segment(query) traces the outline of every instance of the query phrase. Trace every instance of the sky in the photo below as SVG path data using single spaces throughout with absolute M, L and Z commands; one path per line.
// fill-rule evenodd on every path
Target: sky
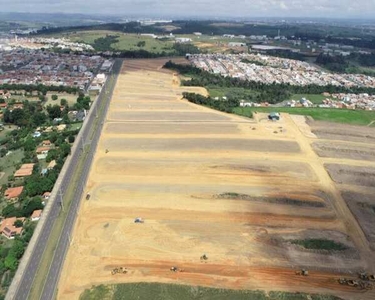
M 357 18 L 375 18 L 375 0 L 281 0 L 283 1 L 275 0 L 0 0 L 1 11 L 6 12 L 56 13 L 110 14 L 110 15 L 150 17 L 162 16 L 179 17 L 216 17 L 220 18 L 225 17 L 294 17 Z

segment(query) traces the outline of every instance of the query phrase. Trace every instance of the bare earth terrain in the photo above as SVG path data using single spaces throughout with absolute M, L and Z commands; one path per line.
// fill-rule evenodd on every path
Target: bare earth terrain
M 89 200 L 83 200 L 59 286 L 58 299 L 78 299 L 83 290 L 97 284 L 136 282 L 161 282 L 209 286 L 225 288 L 277 290 L 332 294 L 348 299 L 375 299 L 375 291 L 362 291 L 356 288 L 338 285 L 337 279 L 341 277 L 356 278 L 357 272 L 375 267 L 374 253 L 369 245 L 375 241 L 374 223 L 375 213 L 375 199 L 367 189 L 371 190 L 374 185 L 375 163 L 373 149 L 375 145 L 373 129 L 364 135 L 358 127 L 347 128 L 353 138 L 343 138 L 340 125 L 326 126 L 316 122 L 306 123 L 304 118 L 284 114 L 280 122 L 270 123 L 265 115 L 257 114 L 253 120 L 223 113 L 195 105 L 180 99 L 184 90 L 175 74 L 160 68 L 166 60 L 134 60 L 125 62 L 114 94 L 86 189 L 91 196 Z M 305 239 L 327 239 L 345 246 L 343 251 L 309 250 L 291 242 Z M 122 266 L 128 267 L 129 273 L 111 275 L 111 269 Z M 308 278 L 294 273 L 302 268 L 310 270 Z M 172 266 L 183 268 L 184 272 L 170 272 Z M 138 216 L 145 220 L 143 224 L 133 223 Z M 208 261 L 199 260 L 202 254 L 208 255 Z M 197 87 L 196 92 L 207 93 L 202 89 Z

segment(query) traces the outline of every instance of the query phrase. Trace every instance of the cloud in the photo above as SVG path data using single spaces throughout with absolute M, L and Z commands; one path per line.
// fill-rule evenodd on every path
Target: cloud
M 183 16 L 192 17 L 196 16 L 207 17 L 258 17 L 276 16 L 283 17 L 350 17 L 375 16 L 375 0 L 357 0 L 354 6 L 352 0 L 285 0 L 281 1 L 275 0 L 136 0 L 69 0 L 65 1 L 61 0 L 0 0 L 0 5 L 2 11 L 23 12 L 33 12 L 50 13 L 54 12 L 77 13 L 104 14 L 112 14 L 121 15 L 125 17 L 131 15 L 146 16 Z

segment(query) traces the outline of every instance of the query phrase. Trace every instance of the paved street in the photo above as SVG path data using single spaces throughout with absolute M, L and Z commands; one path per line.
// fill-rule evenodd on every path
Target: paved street
M 46 280 L 41 299 L 52 299 L 54 294 L 60 273 L 68 247 L 71 233 L 74 226 L 77 210 L 92 162 L 93 157 L 101 131 L 104 117 L 105 117 L 117 78 L 122 64 L 122 60 L 116 60 L 110 76 L 115 80 L 109 78 L 105 87 L 92 108 L 94 110 L 100 108 L 103 101 L 105 101 L 105 106 L 104 111 L 100 116 L 99 124 L 95 132 L 92 132 L 95 119 L 97 113 L 93 113 L 86 121 L 88 123 L 82 135 L 83 144 L 91 144 L 85 161 L 81 179 L 77 186 L 74 199 L 69 209 L 69 212 L 62 231 L 51 266 Z M 70 164 L 62 181 L 59 195 L 50 211 L 41 234 L 25 271 L 23 275 L 14 299 L 24 300 L 28 298 L 31 288 L 54 224 L 63 206 L 61 204 L 61 194 L 63 195 L 69 185 L 75 171 L 79 161 L 83 153 L 82 150 L 73 154 Z

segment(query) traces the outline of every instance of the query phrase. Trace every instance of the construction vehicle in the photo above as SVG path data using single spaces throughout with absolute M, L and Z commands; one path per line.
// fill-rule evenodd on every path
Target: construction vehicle
M 304 276 L 308 276 L 309 274 L 308 270 L 303 269 L 299 271 L 296 271 L 296 275 Z
M 359 286 L 359 282 L 357 280 L 344 278 L 341 278 L 338 280 L 339 284 L 343 285 L 347 285 L 353 287 L 357 287 Z
M 134 223 L 144 223 L 144 220 L 142 218 L 138 217 L 134 219 Z
M 170 271 L 175 272 L 179 271 L 178 270 L 178 268 L 173 266 L 170 268 Z
M 207 258 L 206 254 L 203 254 L 200 258 L 200 260 L 208 260 L 208 256 Z
M 119 274 L 125 274 L 127 273 L 127 269 L 123 267 L 118 267 L 120 268 L 114 268 L 111 272 L 112 275 Z
M 369 274 L 365 272 L 361 272 L 363 273 L 359 273 L 359 277 L 361 280 L 370 281 L 375 281 L 375 276 L 373 274 Z

